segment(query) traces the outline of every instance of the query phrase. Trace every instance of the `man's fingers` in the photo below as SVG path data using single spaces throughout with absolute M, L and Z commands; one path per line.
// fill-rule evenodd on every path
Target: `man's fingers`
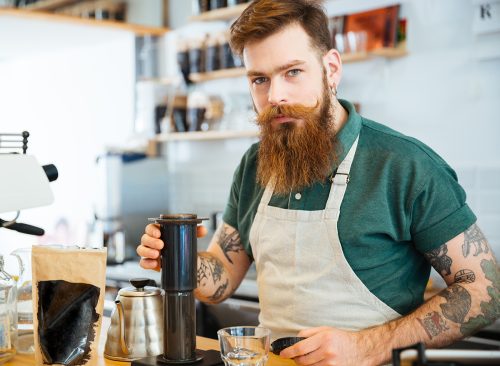
M 206 236 L 206 235 L 208 231 L 206 227 L 202 225 L 198 225 L 197 228 L 197 236 L 198 238 L 202 238 L 202 237 Z
M 301 356 L 307 355 L 307 354 L 311 353 L 319 348 L 320 344 L 317 344 L 316 340 L 308 338 L 304 340 L 300 341 L 289 347 L 280 352 L 280 357 L 287 358 L 295 358 Z
M 148 224 L 145 229 L 145 233 L 150 236 L 158 239 L 161 237 L 161 233 L 158 224 Z
M 160 267 L 159 260 L 143 258 L 141 258 L 140 262 L 140 266 L 145 269 L 152 269 L 158 271 L 160 270 Z
M 320 352 L 315 351 L 305 355 L 296 357 L 292 360 L 296 363 L 300 365 L 313 365 L 319 363 L 319 362 L 324 360 L 324 355 Z
M 160 229 L 158 224 L 149 224 L 146 226 L 145 233 L 148 235 L 154 238 L 160 239 L 161 235 Z M 197 225 L 197 237 L 200 238 L 206 236 L 208 232 L 208 230 L 205 226 L 201 225 Z
M 155 261 L 158 257 L 159 259 L 160 253 L 159 251 L 155 249 L 150 249 L 152 248 L 142 245 L 141 245 L 137 247 L 136 251 L 139 256 L 144 258 L 151 259 L 155 259 Z
M 312 336 L 323 331 L 330 328 L 323 326 L 321 327 L 317 327 L 305 329 L 300 331 L 297 335 L 299 337 L 303 337 L 307 338 Z
M 164 247 L 164 243 L 161 239 L 157 239 L 147 234 L 143 234 L 141 238 L 141 245 L 152 249 L 160 250 Z

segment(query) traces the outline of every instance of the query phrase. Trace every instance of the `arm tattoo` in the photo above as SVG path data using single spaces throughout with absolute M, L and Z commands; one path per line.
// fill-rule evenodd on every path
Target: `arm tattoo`
M 229 282 L 227 279 L 226 282 L 218 287 L 216 291 L 209 299 L 212 301 L 218 301 L 224 294 L 228 286 Z
M 200 266 L 197 271 L 197 281 L 198 285 L 202 285 L 201 284 L 204 279 L 208 279 L 208 275 L 210 271 L 210 268 L 207 262 L 208 262 L 208 258 L 200 256 Z
M 472 334 L 476 331 L 485 326 L 490 324 L 500 316 L 500 273 L 494 259 L 487 260 L 484 258 L 481 262 L 481 268 L 482 268 L 486 278 L 493 284 L 487 287 L 488 294 L 490 295 L 490 301 L 481 301 L 480 307 L 481 309 L 481 313 L 475 317 L 471 317 L 468 321 L 462 324 L 460 330 L 464 336 Z
M 234 252 L 236 253 L 244 249 L 242 244 L 240 238 L 238 231 L 236 229 L 228 234 L 225 229 L 224 225 L 222 225 L 219 230 L 219 245 L 228 261 L 232 264 L 234 263 L 229 256 L 229 252 Z
M 486 240 L 483 234 L 477 225 L 474 224 L 470 227 L 464 233 L 464 242 L 462 248 L 463 256 L 466 257 L 470 254 L 471 248 L 472 246 L 474 249 L 473 255 L 477 256 L 482 253 L 488 253 L 489 251 L 488 245 Z
M 424 254 L 427 259 L 430 263 L 436 270 L 439 273 L 443 276 L 451 274 L 451 269 L 452 259 L 446 255 L 448 251 L 447 244 L 443 244 L 443 245 L 429 252 Z
M 430 339 L 437 336 L 445 331 L 449 329 L 445 321 L 441 315 L 437 312 L 428 313 L 423 319 L 416 318 L 426 332 Z
M 199 286 L 204 286 L 203 280 L 206 279 L 207 281 L 211 277 L 214 284 L 220 281 L 224 272 L 224 268 L 221 262 L 215 258 L 200 255 L 200 265 L 197 272 L 197 280 Z
M 454 282 L 457 283 L 471 283 L 475 281 L 475 275 L 473 271 L 468 269 L 462 269 L 457 272 L 454 277 Z
M 445 318 L 450 320 L 456 323 L 463 324 L 464 321 L 471 307 L 471 296 L 467 290 L 463 287 L 455 283 L 449 287 L 438 294 L 446 299 L 446 302 L 440 305 L 443 314 Z

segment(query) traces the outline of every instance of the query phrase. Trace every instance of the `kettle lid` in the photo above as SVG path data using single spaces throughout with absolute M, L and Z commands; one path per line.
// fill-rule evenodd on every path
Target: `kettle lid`
M 155 296 L 160 295 L 164 292 L 162 290 L 156 287 L 150 286 L 146 286 L 152 281 L 147 278 L 133 278 L 129 281 L 133 287 L 126 287 L 121 289 L 118 293 L 118 295 L 128 297 L 138 297 Z

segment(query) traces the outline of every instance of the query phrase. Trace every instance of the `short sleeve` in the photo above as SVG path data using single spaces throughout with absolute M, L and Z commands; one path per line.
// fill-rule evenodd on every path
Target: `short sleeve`
M 236 169 L 233 175 L 233 180 L 231 186 L 227 204 L 226 205 L 223 215 L 223 221 L 234 228 L 239 231 L 238 228 L 238 205 L 240 193 L 240 189 L 242 177 L 242 161 Z
M 440 246 L 466 230 L 476 221 L 476 217 L 472 211 L 466 203 L 466 195 L 464 189 L 458 184 L 456 173 L 446 164 L 440 165 L 436 164 L 432 168 L 427 170 L 421 189 L 419 189 L 412 203 L 412 215 L 410 231 L 416 247 L 420 252 L 425 253 Z

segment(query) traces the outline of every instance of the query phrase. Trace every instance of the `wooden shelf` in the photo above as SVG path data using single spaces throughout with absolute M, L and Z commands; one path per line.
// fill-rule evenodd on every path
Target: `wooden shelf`
M 170 78 L 141 78 L 136 81 L 138 83 L 148 83 L 162 85 L 172 86 L 176 86 L 181 83 L 180 79 L 172 77 Z
M 357 52 L 353 53 L 347 53 L 341 54 L 341 59 L 343 63 L 347 63 L 364 61 L 369 59 L 370 55 L 366 52 Z
M 408 54 L 405 41 L 401 43 L 401 44 L 394 48 L 383 48 L 377 49 L 371 52 L 372 55 L 387 58 L 397 58 L 406 56 Z
M 221 140 L 227 139 L 246 138 L 254 138 L 259 136 L 259 131 L 249 130 L 244 131 L 207 131 L 185 132 L 175 132 L 163 134 L 159 135 L 153 140 L 158 142 L 179 141 L 198 141 Z
M 351 53 L 341 54 L 341 58 L 343 63 L 350 63 L 364 61 L 368 60 L 374 57 L 381 57 L 390 59 L 402 57 L 406 56 L 408 53 L 406 47 L 406 43 L 402 42 L 396 47 L 382 48 L 367 52 Z
M 87 19 L 65 15 L 31 11 L 19 9 L 0 9 L 0 18 L 6 16 L 54 22 L 70 23 L 74 24 L 115 29 L 131 32 L 141 36 L 147 35 L 160 36 L 168 32 L 167 28 L 145 26 L 141 25 L 136 25 L 122 22 L 107 20 L 99 20 Z
M 198 15 L 194 15 L 188 18 L 191 21 L 206 21 L 225 20 L 229 20 L 238 17 L 242 12 L 250 3 L 245 3 L 229 7 L 204 12 Z
M 205 73 L 193 73 L 189 75 L 190 80 L 196 83 L 225 78 L 231 78 L 245 76 L 246 74 L 246 69 L 243 67 L 239 68 L 235 68 L 219 70 L 214 71 Z
M 27 6 L 21 9 L 25 9 L 29 11 L 48 11 L 56 9 L 65 6 L 74 4 L 79 2 L 83 2 L 80 0 L 46 0 L 42 1 L 39 1 L 35 3 L 27 5 Z

